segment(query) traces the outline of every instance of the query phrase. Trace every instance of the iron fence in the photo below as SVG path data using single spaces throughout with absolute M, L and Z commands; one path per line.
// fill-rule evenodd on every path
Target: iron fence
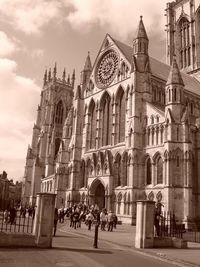
M 162 236 L 169 237 L 173 237 L 182 238 L 185 231 L 185 227 L 184 224 L 180 223 L 178 223 L 175 217 L 175 214 L 171 212 L 163 212 L 159 214 L 155 214 L 155 222 L 154 220 L 155 228 L 155 236 L 164 237 Z
M 32 233 L 33 229 L 34 216 L 29 216 L 29 214 L 24 215 L 22 214 L 18 211 L 14 214 L 14 217 L 10 212 L 6 211 L 2 212 L 0 212 L 0 232 L 4 232 L 21 233 Z

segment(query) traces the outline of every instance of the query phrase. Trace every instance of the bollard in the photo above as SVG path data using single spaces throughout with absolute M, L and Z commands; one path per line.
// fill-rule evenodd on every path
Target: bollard
M 93 246 L 94 248 L 98 248 L 98 229 L 99 225 L 97 222 L 95 225 L 95 229 L 94 242 Z

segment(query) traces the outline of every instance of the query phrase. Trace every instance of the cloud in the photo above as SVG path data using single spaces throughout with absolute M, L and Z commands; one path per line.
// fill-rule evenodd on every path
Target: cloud
M 52 19 L 57 18 L 58 20 L 61 10 L 61 1 L 57 0 L 50 0 L 52 1 L 44 0 L 0 0 L 0 17 L 3 21 L 11 24 L 14 28 L 23 32 L 27 34 L 39 34 L 42 28 L 49 23 Z
M 36 116 L 36 112 L 32 112 L 37 109 L 37 104 L 39 103 L 40 89 L 34 82 L 34 81 L 30 79 L 16 74 L 17 70 L 17 63 L 12 60 L 4 58 L 0 58 L 0 97 L 1 101 L 0 108 L 0 123 L 1 127 L 0 136 L 0 151 L 2 151 L 1 158 L 1 168 L 8 172 L 9 177 L 15 173 L 15 175 L 22 176 L 24 171 L 22 166 L 25 164 L 25 157 L 26 153 L 27 145 L 30 141 L 30 138 L 34 121 Z M 17 162 L 21 162 L 21 169 L 17 163 Z M 17 177 L 11 177 L 15 179 L 19 177 Z
M 79 30 L 84 31 L 90 30 L 93 25 L 98 24 L 103 27 L 107 27 L 111 32 L 124 39 L 125 39 L 131 34 L 133 37 L 138 24 L 140 15 L 143 15 L 144 22 L 148 32 L 153 35 L 159 32 L 163 31 L 164 23 L 164 9 L 167 1 L 145 0 L 136 1 L 130 0 L 123 0 L 125 1 L 117 0 L 83 0 L 66 0 L 67 5 L 70 3 L 73 7 L 73 8 L 66 18 L 71 24 L 74 28 Z
M 6 32 L 0 31 L 0 57 L 3 57 L 11 55 L 15 50 L 16 52 L 16 44 L 13 40 L 9 39 L 7 35 L 4 33 Z
M 140 15 L 143 15 L 145 24 L 148 32 L 152 35 L 163 32 L 164 22 L 164 11 L 167 0 L 162 1 L 152 0 L 142 0 L 138 1 L 128 0 L 62 0 L 33 0 L 0 0 L 0 17 L 4 22 L 9 23 L 16 29 L 25 33 L 26 34 L 39 34 L 49 23 L 53 21 L 58 24 L 67 20 L 71 25 L 74 28 L 82 32 L 86 32 L 93 28 L 93 26 L 98 25 L 102 27 L 107 27 L 108 31 L 124 39 L 126 39 L 130 34 L 133 36 L 137 27 Z
M 39 58 L 43 56 L 45 51 L 42 49 L 36 49 L 32 51 L 31 52 L 31 56 L 34 58 Z

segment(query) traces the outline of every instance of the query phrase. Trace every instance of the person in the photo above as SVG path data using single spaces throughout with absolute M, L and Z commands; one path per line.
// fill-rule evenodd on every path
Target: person
M 55 208 L 54 215 L 54 231 L 53 235 L 55 236 L 57 228 L 58 216 L 58 210 L 59 209 Z
M 78 225 L 79 217 L 79 213 L 77 209 L 74 211 L 73 218 L 73 225 L 74 229 L 76 229 Z
M 161 213 L 162 211 L 161 210 L 164 205 L 160 202 L 157 202 L 155 205 L 155 209 L 154 220 L 154 224 L 156 232 L 156 235 L 159 236 L 160 236 L 160 227 L 159 223 L 160 225 Z
M 7 208 L 4 212 L 3 217 L 4 215 L 4 222 L 7 223 L 8 222 L 9 214 Z
M 16 218 L 16 211 L 15 207 L 11 207 L 10 210 L 10 223 L 11 225 L 16 223 L 16 220 L 15 222 Z
M 94 217 L 91 211 L 86 215 L 86 220 L 88 224 L 88 230 L 91 230 L 91 226 L 94 219 Z
M 107 217 L 108 225 L 108 231 L 111 231 L 112 233 L 113 229 L 113 214 L 111 210 L 110 210 Z
M 118 218 L 116 214 L 113 214 L 113 228 L 117 229 L 116 228 L 117 222 L 118 222 Z
M 102 209 L 101 213 L 100 214 L 100 220 L 101 230 L 104 231 L 105 231 L 105 227 L 106 225 L 107 219 L 105 211 L 105 209 Z

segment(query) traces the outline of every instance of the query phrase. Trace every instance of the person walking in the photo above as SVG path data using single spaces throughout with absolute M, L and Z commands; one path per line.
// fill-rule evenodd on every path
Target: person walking
M 94 219 L 94 217 L 91 211 L 86 215 L 86 218 L 88 226 L 88 230 L 91 230 L 91 226 Z
M 53 235 L 55 236 L 57 228 L 58 216 L 59 218 L 58 214 L 58 210 L 59 209 L 55 208 L 54 215 L 54 231 Z
M 105 209 L 102 209 L 101 213 L 100 214 L 100 220 L 101 230 L 104 231 L 105 231 L 106 221 L 107 223 L 107 218 L 106 214 Z
M 111 231 L 112 233 L 113 229 L 113 215 L 112 211 L 109 211 L 107 218 L 108 222 L 108 231 Z

